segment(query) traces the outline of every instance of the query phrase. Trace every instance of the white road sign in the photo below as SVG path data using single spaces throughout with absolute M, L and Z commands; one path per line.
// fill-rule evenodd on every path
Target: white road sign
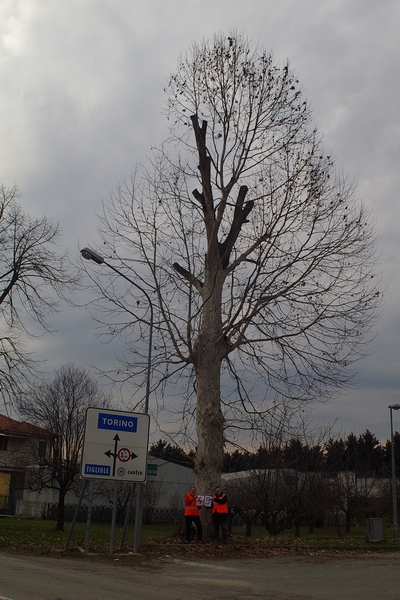
M 95 408 L 87 408 L 85 433 L 81 467 L 81 477 L 85 478 L 140 482 L 145 482 L 147 471 L 147 459 L 150 415 L 139 413 L 135 413 Z

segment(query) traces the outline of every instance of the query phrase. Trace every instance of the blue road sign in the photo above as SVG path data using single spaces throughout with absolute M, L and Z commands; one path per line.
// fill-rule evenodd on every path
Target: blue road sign
M 102 412 L 98 414 L 98 428 L 103 429 L 115 431 L 124 431 L 132 433 L 137 433 L 137 424 L 138 418 L 130 415 L 126 416 L 122 416 L 118 414 L 107 414 Z

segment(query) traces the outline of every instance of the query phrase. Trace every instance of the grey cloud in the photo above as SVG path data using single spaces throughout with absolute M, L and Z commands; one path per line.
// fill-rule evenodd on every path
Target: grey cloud
M 387 429 L 387 404 L 399 400 L 395 395 L 399 387 L 399 321 L 400 285 L 398 269 L 399 178 L 399 128 L 400 82 L 398 75 L 400 4 L 395 0 L 378 3 L 374 0 L 339 0 L 331 4 L 314 0 L 276 2 L 272 0 L 226 0 L 154 1 L 150 2 L 75 0 L 65 3 L 44 3 L 37 0 L 21 0 L 0 6 L 1 61 L 0 136 L 1 179 L 7 186 L 17 182 L 23 193 L 22 203 L 28 211 L 60 221 L 64 233 L 62 243 L 74 257 L 79 247 L 95 240 L 101 204 L 139 161 L 146 160 L 151 145 L 160 143 L 167 135 L 167 123 L 160 110 L 164 102 L 163 87 L 181 52 L 185 52 L 192 42 L 236 26 L 256 42 L 272 50 L 279 63 L 288 59 L 298 75 L 324 137 L 325 149 L 336 157 L 340 168 L 358 181 L 358 193 L 372 210 L 380 229 L 380 252 L 385 301 L 376 339 L 371 346 L 371 355 L 362 361 L 359 388 L 323 407 L 315 407 L 315 419 L 338 416 L 340 425 L 347 431 L 361 432 L 367 426 L 382 439 Z M 88 355 L 95 357 L 99 365 L 107 365 L 111 348 L 100 344 L 88 315 L 65 308 L 56 321 L 58 333 L 33 346 L 41 358 L 49 358 L 48 370 L 70 360 L 86 364 Z

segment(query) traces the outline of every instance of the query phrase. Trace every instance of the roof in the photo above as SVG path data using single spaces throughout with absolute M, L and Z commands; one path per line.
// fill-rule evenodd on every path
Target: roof
M 30 436 L 47 437 L 51 437 L 54 435 L 47 430 L 36 426 L 29 423 L 25 422 L 18 421 L 4 415 L 0 414 L 0 435 Z
M 267 475 L 275 473 L 284 474 L 289 476 L 298 474 L 297 470 L 291 468 L 287 468 L 271 469 L 262 468 L 260 469 L 254 469 L 232 472 L 222 473 L 221 477 L 226 483 L 230 481 L 243 479 L 256 476 Z

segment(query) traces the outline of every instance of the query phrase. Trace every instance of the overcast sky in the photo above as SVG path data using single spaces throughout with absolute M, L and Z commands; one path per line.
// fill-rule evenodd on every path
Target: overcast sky
M 167 123 L 160 110 L 164 102 L 163 88 L 169 73 L 175 68 L 179 55 L 189 49 L 193 42 L 236 28 L 260 45 L 272 51 L 278 63 L 289 61 L 299 78 L 324 139 L 325 152 L 335 155 L 338 167 L 358 182 L 358 194 L 373 211 L 380 233 L 379 254 L 383 285 L 386 289 L 383 312 L 369 356 L 360 364 L 359 387 L 323 406 L 314 407 L 315 422 L 337 422 L 337 431 L 359 434 L 368 428 L 383 441 L 390 436 L 388 404 L 400 402 L 399 338 L 400 332 L 399 222 L 400 162 L 400 84 L 399 69 L 400 47 L 400 3 L 396 0 L 279 0 L 185 0 L 67 0 L 2 0 L 0 7 L 0 84 L 0 179 L 7 187 L 17 183 L 23 195 L 21 202 L 26 211 L 59 222 L 63 231 L 62 244 L 74 260 L 80 247 L 95 243 L 101 203 L 149 152 L 149 147 L 167 137 Z M 47 369 L 51 370 L 71 361 L 89 368 L 89 360 L 100 366 L 106 362 L 111 350 L 94 337 L 94 325 L 85 311 L 65 308 L 53 322 L 58 332 L 32 345 L 37 357 L 48 358 Z M 394 413 L 396 428 L 400 430 L 400 413 Z

